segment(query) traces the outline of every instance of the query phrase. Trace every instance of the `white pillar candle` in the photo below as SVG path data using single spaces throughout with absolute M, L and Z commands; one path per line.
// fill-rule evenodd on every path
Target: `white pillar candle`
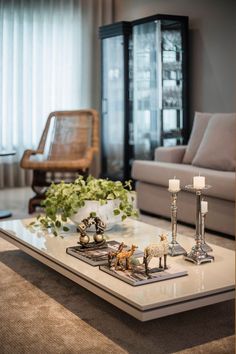
M 169 191 L 172 192 L 178 192 L 180 189 L 180 180 L 178 179 L 173 178 L 175 179 L 169 179 Z
M 193 179 L 193 185 L 194 189 L 203 189 L 205 186 L 205 177 L 203 176 L 194 176 Z
M 203 213 L 207 213 L 208 211 L 208 202 L 206 201 L 201 201 L 201 212 Z

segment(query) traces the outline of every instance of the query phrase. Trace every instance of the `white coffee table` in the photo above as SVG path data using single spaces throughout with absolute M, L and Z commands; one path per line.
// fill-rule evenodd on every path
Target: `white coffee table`
M 198 266 L 190 262 L 184 261 L 183 256 L 173 257 L 168 257 L 168 262 L 175 262 L 189 272 L 187 276 L 177 278 L 135 287 L 128 284 L 101 271 L 98 267 L 94 267 L 67 254 L 66 248 L 77 244 L 78 236 L 72 224 L 70 233 L 64 234 L 65 238 L 55 237 L 42 231 L 32 232 L 27 226 L 33 219 L 26 219 L 0 222 L 0 236 L 30 255 L 80 285 L 141 321 L 145 321 L 181 312 L 232 299 L 235 295 L 235 275 L 234 252 L 219 246 L 211 245 L 214 251 L 215 261 L 211 263 L 206 263 Z M 135 220 L 129 219 L 106 233 L 109 240 L 123 241 L 130 246 L 133 242 L 142 249 L 149 244 L 158 241 L 157 236 L 165 230 Z M 178 235 L 178 240 L 185 249 L 190 250 L 194 242 L 192 238 Z

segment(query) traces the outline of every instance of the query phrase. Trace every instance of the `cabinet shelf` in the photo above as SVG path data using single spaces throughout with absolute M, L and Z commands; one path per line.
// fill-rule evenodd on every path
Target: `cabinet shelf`
M 183 79 L 167 79 L 163 78 L 162 81 L 183 81 Z
M 180 111 L 184 108 L 181 107 L 175 106 L 172 107 L 162 106 L 162 110 L 175 110 Z
M 163 49 L 162 51 L 163 53 L 166 52 L 181 53 L 183 53 L 183 50 L 177 50 L 179 51 L 173 50 L 169 50 Z
M 163 131 L 162 133 L 162 137 L 165 139 L 175 138 L 179 138 L 182 137 L 182 132 L 183 134 L 182 130 L 170 130 L 168 131 Z

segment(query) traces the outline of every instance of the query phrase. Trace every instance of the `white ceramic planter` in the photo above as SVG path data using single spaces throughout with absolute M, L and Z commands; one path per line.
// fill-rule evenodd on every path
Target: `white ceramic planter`
M 121 222 L 121 215 L 114 216 L 113 211 L 113 210 L 118 207 L 119 203 L 118 199 L 115 200 L 109 200 L 108 199 L 107 204 L 102 205 L 97 201 L 91 201 L 89 200 L 85 202 L 85 206 L 78 209 L 78 212 L 70 217 L 71 220 L 77 225 L 84 219 L 88 217 L 89 216 L 91 212 L 95 212 L 96 214 L 102 221 L 106 223 L 106 230 L 107 230 L 111 229 L 114 225 L 120 222 Z M 93 231 L 95 230 L 94 225 L 87 231 Z

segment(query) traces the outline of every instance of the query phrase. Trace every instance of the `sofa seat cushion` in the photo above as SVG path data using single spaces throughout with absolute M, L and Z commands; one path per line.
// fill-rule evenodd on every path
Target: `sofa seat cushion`
M 147 161 L 135 160 L 132 167 L 132 177 L 137 180 L 156 185 L 160 185 L 164 187 L 168 188 L 168 180 L 173 178 L 174 176 L 180 180 L 182 190 L 185 186 L 193 183 L 193 176 L 198 176 L 199 174 L 206 177 L 206 183 L 213 187 L 204 191 L 204 194 L 214 197 L 227 200 L 234 201 L 235 199 L 235 172 L 219 171 L 198 167 L 191 165 L 169 163 L 161 162 Z

